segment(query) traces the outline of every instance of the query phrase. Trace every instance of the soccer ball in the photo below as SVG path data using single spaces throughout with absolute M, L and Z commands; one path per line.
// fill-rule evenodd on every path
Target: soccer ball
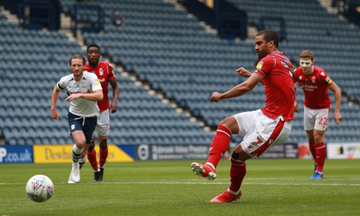
M 50 199 L 53 194 L 54 190 L 54 186 L 53 183 L 50 178 L 44 175 L 35 175 L 29 179 L 26 185 L 26 192 L 30 199 L 34 201 L 35 202 L 43 202 L 49 199 Z

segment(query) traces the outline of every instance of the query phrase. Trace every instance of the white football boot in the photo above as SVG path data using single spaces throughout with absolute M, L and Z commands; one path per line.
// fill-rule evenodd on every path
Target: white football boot
M 73 162 L 72 164 L 72 168 L 69 178 L 68 182 L 69 184 L 73 183 L 77 183 L 80 182 L 80 173 L 79 162 Z

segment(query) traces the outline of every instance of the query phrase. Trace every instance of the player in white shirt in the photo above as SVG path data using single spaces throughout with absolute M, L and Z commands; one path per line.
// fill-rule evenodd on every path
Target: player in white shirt
M 75 143 L 73 147 L 72 154 L 73 163 L 68 183 L 75 183 L 80 181 L 79 159 L 85 144 L 90 144 L 93 133 L 97 124 L 97 117 L 99 113 L 99 109 L 97 105 L 97 101 L 101 101 L 103 98 L 102 87 L 96 75 L 87 72 L 83 72 L 85 62 L 85 58 L 81 55 L 73 55 L 69 61 L 72 74 L 62 77 L 54 88 L 52 96 L 51 115 L 53 119 L 59 120 L 59 115 L 56 110 L 56 104 L 61 90 L 66 88 L 68 94 L 69 96 L 64 100 L 70 102 L 68 117 L 70 131 Z

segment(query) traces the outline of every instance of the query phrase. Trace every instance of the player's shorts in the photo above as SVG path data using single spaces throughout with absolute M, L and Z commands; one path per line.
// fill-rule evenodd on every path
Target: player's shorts
M 316 130 L 323 131 L 327 130 L 328 126 L 329 118 L 330 114 L 330 110 L 329 108 L 319 109 L 312 109 L 305 106 L 304 107 L 304 129 L 307 131 L 315 129 Z
M 282 116 L 280 116 L 276 119 L 271 119 L 264 115 L 260 109 L 253 111 L 240 113 L 233 115 L 237 122 L 239 129 L 239 134 L 244 136 L 243 140 L 240 144 L 243 150 L 251 157 L 260 156 L 272 146 L 280 144 L 284 142 L 288 137 L 291 131 L 291 121 L 284 121 Z
M 97 116 L 91 117 L 83 117 L 75 115 L 69 112 L 68 115 L 68 121 L 70 130 L 70 134 L 75 131 L 80 130 L 82 130 L 83 131 L 86 138 L 86 144 L 90 144 L 92 137 L 92 135 L 94 131 L 97 124 Z
M 101 112 L 100 113 L 98 118 L 97 123 L 95 130 L 96 131 L 98 136 L 108 136 L 109 132 L 110 124 L 110 110 L 108 109 Z

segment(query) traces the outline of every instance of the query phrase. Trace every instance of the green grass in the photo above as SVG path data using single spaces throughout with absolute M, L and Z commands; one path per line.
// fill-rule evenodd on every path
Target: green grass
M 193 174 L 190 168 L 191 161 L 156 161 L 125 163 L 107 163 L 104 175 L 104 182 L 98 183 L 92 182 L 93 174 L 89 164 L 86 164 L 81 173 L 81 184 L 66 184 L 71 168 L 71 164 L 0 164 L 0 216 L 9 215 L 74 215 L 78 216 L 87 215 L 134 215 L 138 216 L 145 215 L 247 215 L 359 215 L 360 209 L 360 160 L 326 160 L 324 180 L 309 180 L 313 170 L 313 160 L 283 159 L 255 159 L 247 161 L 247 172 L 242 187 L 243 194 L 241 199 L 232 203 L 212 203 L 208 201 L 229 187 L 229 174 L 230 162 L 226 160 L 221 161 L 217 169 L 218 178 L 211 182 L 197 176 Z M 25 193 L 25 185 L 28 179 L 35 174 L 45 174 L 51 178 L 55 186 L 54 194 L 51 199 L 43 203 L 32 202 Z

